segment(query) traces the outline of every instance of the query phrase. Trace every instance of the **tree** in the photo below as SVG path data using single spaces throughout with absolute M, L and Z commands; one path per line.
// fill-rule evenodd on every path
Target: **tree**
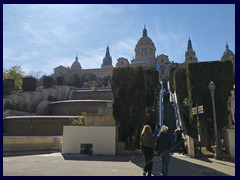
M 173 85 L 179 100 L 179 103 L 182 104 L 185 98 L 189 97 L 188 96 L 187 86 L 186 81 L 187 83 L 186 76 L 186 68 L 179 67 L 181 68 L 177 68 L 174 73 L 173 81 Z
M 204 113 L 199 116 L 200 126 L 203 131 L 202 136 L 208 141 L 212 138 L 213 137 L 211 131 L 213 132 L 213 112 L 212 107 L 211 96 L 208 87 L 209 82 L 212 81 L 216 84 L 215 96 L 215 101 L 216 113 L 217 127 L 220 131 L 228 124 L 227 118 L 228 112 L 227 108 L 227 104 L 229 92 L 233 87 L 234 80 L 233 71 L 233 64 L 229 61 L 213 61 L 215 62 L 210 62 L 192 63 L 188 65 L 187 72 L 187 78 L 188 94 L 190 109 L 198 104 L 199 105 L 203 105 Z M 191 115 L 192 122 L 197 123 L 196 117 L 193 117 L 192 112 Z M 209 142 L 206 142 L 206 144 L 210 144 Z
M 21 66 L 15 65 L 17 66 L 13 66 L 8 70 L 4 70 L 3 75 L 5 80 L 6 79 L 10 79 L 8 78 L 15 80 L 15 88 L 16 90 L 20 89 L 20 88 L 22 85 L 22 79 L 25 74 L 26 73 L 22 70 Z
M 29 75 L 32 77 L 35 77 L 36 79 L 40 79 L 41 76 L 42 78 L 42 73 L 43 75 L 42 71 L 34 71 L 32 70 Z
M 111 84 L 113 95 L 113 114 L 114 118 L 120 126 L 120 140 L 128 143 L 131 138 L 132 129 L 136 131 L 134 132 L 138 132 L 137 136 L 139 136 L 139 133 L 146 119 L 145 111 L 146 103 L 145 89 L 144 74 L 142 67 L 132 68 L 129 67 L 125 68 L 113 68 L 112 84 Z
M 144 71 L 145 79 L 145 89 L 146 99 L 147 117 L 147 122 L 154 130 L 155 128 L 158 116 L 158 99 L 160 88 L 158 72 L 154 69 L 148 69 Z

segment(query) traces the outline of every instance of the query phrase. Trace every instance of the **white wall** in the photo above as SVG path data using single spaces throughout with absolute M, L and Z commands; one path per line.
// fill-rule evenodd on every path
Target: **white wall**
M 116 127 L 110 127 L 88 126 L 64 126 L 63 131 L 63 139 L 62 150 L 62 154 L 80 154 L 80 147 L 82 143 L 85 144 L 89 144 L 89 143 L 93 144 L 93 154 L 108 155 L 116 155 Z

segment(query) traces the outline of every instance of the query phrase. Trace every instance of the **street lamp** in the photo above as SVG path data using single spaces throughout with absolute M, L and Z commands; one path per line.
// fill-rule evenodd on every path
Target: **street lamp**
M 215 141 L 215 151 L 214 158 L 217 159 L 222 159 L 220 158 L 219 145 L 218 140 L 217 127 L 216 116 L 215 109 L 214 94 L 216 87 L 213 81 L 210 81 L 209 85 L 208 86 L 209 90 L 211 94 L 212 103 L 213 113 L 214 125 Z

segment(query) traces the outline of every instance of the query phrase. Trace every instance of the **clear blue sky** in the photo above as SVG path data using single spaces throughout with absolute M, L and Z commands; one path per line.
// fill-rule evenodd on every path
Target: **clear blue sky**
M 194 49 L 198 58 L 199 62 L 204 61 L 219 60 L 225 49 L 226 42 L 228 42 L 230 50 L 235 53 L 235 5 L 221 4 L 223 5 L 211 4 L 194 5 L 180 4 L 175 5 L 159 4 L 151 5 L 145 4 L 119 5 L 107 4 L 89 5 L 85 4 L 71 5 L 25 5 L 21 4 L 17 5 L 5 4 L 3 7 L 3 68 L 8 69 L 15 65 L 20 65 L 27 74 L 33 74 L 41 70 L 41 75 L 49 75 L 53 73 L 53 69 L 60 65 L 70 67 L 74 61 L 77 54 L 80 62 L 83 69 L 96 68 L 100 68 L 104 57 L 107 45 L 109 45 L 114 67 L 119 57 L 125 57 L 130 61 L 135 55 L 134 49 L 137 42 L 142 35 L 142 31 L 145 24 L 148 31 L 148 35 L 153 41 L 156 47 L 156 55 L 164 54 L 169 56 L 170 61 L 182 63 L 185 58 L 185 53 L 187 46 L 187 42 L 190 37 Z

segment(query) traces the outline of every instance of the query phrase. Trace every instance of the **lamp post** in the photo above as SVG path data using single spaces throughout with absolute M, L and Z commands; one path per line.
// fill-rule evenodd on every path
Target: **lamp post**
M 216 87 L 213 81 L 210 81 L 209 85 L 208 86 L 211 96 L 212 102 L 213 113 L 214 125 L 215 141 L 215 151 L 214 158 L 217 159 L 221 159 L 219 151 L 219 145 L 218 140 L 217 127 L 216 116 L 215 109 L 214 94 Z

